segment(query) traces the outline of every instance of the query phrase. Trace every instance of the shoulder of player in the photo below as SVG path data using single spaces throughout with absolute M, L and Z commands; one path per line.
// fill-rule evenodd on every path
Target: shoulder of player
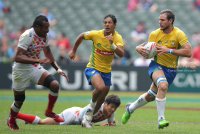
M 174 27 L 175 32 L 178 34 L 184 33 L 183 34 L 185 33 L 180 29 L 178 27 Z
M 159 28 L 155 30 L 150 33 L 150 35 L 156 35 L 160 33 L 161 32 L 163 31 L 161 30 Z
M 21 37 L 29 36 L 30 32 L 31 34 L 31 29 L 27 29 L 24 33 L 22 33 Z

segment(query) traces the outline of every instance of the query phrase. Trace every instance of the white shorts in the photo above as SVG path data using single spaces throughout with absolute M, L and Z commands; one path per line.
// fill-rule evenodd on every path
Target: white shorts
M 33 84 L 38 84 L 38 82 L 43 73 L 46 71 L 41 65 L 36 66 L 38 67 L 29 68 L 31 69 L 27 68 L 26 69 L 22 68 L 13 68 L 12 73 L 12 89 L 16 91 L 22 91 L 27 87 L 30 82 L 35 83 Z
M 69 108 L 60 113 L 59 115 L 64 118 L 64 122 L 60 122 L 60 125 L 80 125 L 84 114 L 85 114 L 87 108 L 85 106 L 84 108 L 78 107 L 71 107 L 73 108 Z

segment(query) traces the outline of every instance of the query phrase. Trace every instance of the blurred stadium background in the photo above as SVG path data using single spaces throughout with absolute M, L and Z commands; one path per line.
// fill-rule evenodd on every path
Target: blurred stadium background
M 178 27 L 184 31 L 192 43 L 191 37 L 194 31 L 198 31 L 200 28 L 198 27 L 200 21 L 199 14 L 199 10 L 193 10 L 190 5 L 192 0 L 154 0 L 154 2 L 158 4 L 158 9 L 153 12 L 150 12 L 142 10 L 138 10 L 130 12 L 127 12 L 126 8 L 128 4 L 128 0 L 64 0 L 47 0 L 49 1 L 41 0 L 3 0 L 6 5 L 11 7 L 11 12 L 0 16 L 4 21 L 6 25 L 7 33 L 13 32 L 19 30 L 21 26 L 25 25 L 29 27 L 31 26 L 35 17 L 40 13 L 41 13 L 44 6 L 48 7 L 49 12 L 53 13 L 56 20 L 58 21 L 56 26 L 50 28 L 57 33 L 63 31 L 69 38 L 72 44 L 74 43 L 78 35 L 83 32 L 90 30 L 96 30 L 103 29 L 103 24 L 102 22 L 105 15 L 110 13 L 115 15 L 118 21 L 116 30 L 120 33 L 127 42 L 127 47 L 130 51 L 133 59 L 135 59 L 140 56 L 134 51 L 135 47 L 138 43 L 133 41 L 130 36 L 131 31 L 137 26 L 139 21 L 145 21 L 148 32 L 149 31 L 157 29 L 159 27 L 158 23 L 158 19 L 160 11 L 164 9 L 171 9 L 175 13 L 176 17 L 174 25 Z M 89 56 L 91 48 L 88 42 L 84 41 L 78 50 L 78 52 L 84 60 L 87 60 Z M 58 59 L 58 52 L 55 46 L 54 51 L 56 56 Z M 12 39 L 9 42 L 10 46 L 12 43 Z M 196 45 L 191 43 L 193 47 Z
M 146 21 L 146 27 L 149 32 L 158 28 L 158 19 L 160 11 L 166 9 L 170 9 L 175 13 L 176 17 L 174 25 L 178 27 L 185 32 L 193 48 L 198 44 L 191 39 L 194 32 L 200 32 L 200 22 L 199 11 L 191 8 L 191 2 L 194 0 L 153 0 L 158 6 L 154 12 L 139 10 L 128 12 L 126 9 L 128 4 L 128 0 L 2 0 L 6 6 L 10 7 L 11 11 L 6 13 L 1 12 L 0 17 L 4 22 L 7 31 L 6 34 L 8 40 L 8 44 L 11 48 L 14 40 L 9 38 L 9 34 L 17 31 L 23 26 L 31 27 L 35 17 L 42 12 L 42 7 L 48 7 L 49 11 L 54 14 L 57 24 L 50 28 L 56 33 L 65 32 L 72 45 L 80 33 L 90 30 L 96 30 L 103 29 L 103 19 L 106 14 L 114 14 L 118 20 L 116 31 L 118 31 L 127 42 L 127 48 L 130 52 L 132 56 L 132 61 L 141 56 L 136 53 L 135 48 L 139 43 L 132 40 L 130 34 L 140 21 Z M 59 126 L 44 126 L 40 127 L 31 125 L 25 126 L 23 122 L 19 120 L 19 125 L 22 129 L 20 133 L 77 133 L 138 133 L 161 133 L 157 128 L 157 113 L 154 101 L 143 108 L 136 111 L 135 115 L 126 126 L 121 124 L 121 117 L 125 109 L 125 103 L 136 100 L 138 96 L 148 89 L 151 82 L 147 74 L 147 67 L 134 67 L 132 64 L 128 66 L 113 66 L 112 78 L 113 86 L 110 90 L 117 90 L 109 92 L 120 96 L 122 103 L 116 115 L 116 119 L 119 126 L 114 128 L 110 127 L 108 131 L 97 128 L 90 130 L 81 129 L 80 126 L 65 127 Z M 200 105 L 200 68 L 186 68 L 180 69 L 174 82 L 170 87 L 169 92 L 178 92 L 168 94 L 168 100 L 166 113 L 166 117 L 170 120 L 172 125 L 163 131 L 163 133 L 188 133 L 195 134 L 200 133 L 199 123 L 200 123 L 199 109 Z M 87 85 L 83 72 L 91 51 L 91 41 L 83 41 L 79 48 L 77 53 L 82 57 L 83 61 L 65 65 L 59 64 L 68 74 L 70 79 L 69 83 L 56 74 L 55 70 L 49 66 L 44 67 L 54 75 L 61 85 L 61 89 L 68 90 L 77 90 L 79 91 L 61 91 L 60 97 L 55 107 L 55 112 L 59 113 L 66 108 L 74 105 L 83 107 L 89 102 L 93 87 Z M 15 98 L 11 90 L 11 74 L 13 61 L 8 58 L 6 53 L 0 53 L 0 102 L 3 104 L 0 108 L 0 133 L 13 133 L 13 131 L 9 131 L 6 125 L 6 121 L 10 106 Z M 27 98 L 21 112 L 38 115 L 44 119 L 44 108 L 46 107 L 48 90 L 39 91 L 31 90 L 26 92 Z M 56 59 L 59 59 L 59 49 L 55 44 L 50 47 Z M 30 85 L 27 89 L 44 89 L 40 86 Z M 2 41 L 0 41 L 0 49 L 2 46 Z M 117 92 L 119 91 L 132 91 L 130 92 Z M 179 93 L 181 92 L 194 92 L 192 93 Z M 78 90 L 89 90 L 91 91 L 81 91 Z M 134 91 L 141 91 L 139 93 Z

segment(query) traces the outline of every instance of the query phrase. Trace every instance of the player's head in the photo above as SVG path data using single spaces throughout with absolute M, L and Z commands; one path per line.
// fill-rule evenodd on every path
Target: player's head
M 161 30 L 165 30 L 169 28 L 171 25 L 172 27 L 175 19 L 175 16 L 173 12 L 172 11 L 167 9 L 168 10 L 162 10 L 160 13 L 159 22 L 160 28 Z
M 120 99 L 117 95 L 112 95 L 114 94 L 108 96 L 108 98 L 107 96 L 105 100 L 104 107 L 105 109 L 107 114 L 110 115 L 116 111 L 116 110 L 119 106 L 121 104 Z
M 45 17 L 47 16 L 40 15 L 36 17 L 34 21 L 32 26 L 34 29 L 37 35 L 41 37 L 46 37 L 46 36 L 49 31 L 49 27 L 50 25 L 47 18 Z
M 104 26 L 105 32 L 109 34 L 109 33 L 113 33 L 116 26 L 117 21 L 116 17 L 112 14 L 109 14 L 104 17 L 104 21 L 102 22 L 104 22 Z

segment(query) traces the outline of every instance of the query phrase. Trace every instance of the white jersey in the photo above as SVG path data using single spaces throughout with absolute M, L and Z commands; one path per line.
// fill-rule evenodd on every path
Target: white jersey
M 43 49 L 45 47 L 49 45 L 49 40 L 48 35 L 47 33 L 47 37 L 39 37 L 35 32 L 33 28 L 26 30 L 20 37 L 18 44 L 18 48 L 19 47 L 23 49 L 28 51 L 27 52 L 25 55 L 30 58 L 35 59 L 40 59 L 40 53 Z M 38 64 L 26 64 L 15 62 L 14 63 L 14 68 L 25 68 L 30 69 L 34 67 L 34 66 L 38 66 Z
M 69 108 L 60 113 L 59 115 L 64 118 L 64 122 L 60 122 L 60 125 L 80 125 L 82 121 L 83 117 L 87 110 L 87 107 L 89 106 L 87 106 L 83 108 L 79 107 L 75 107 Z M 115 113 L 114 113 L 111 115 L 110 116 L 103 114 L 103 111 L 104 103 L 103 103 L 97 113 L 94 114 L 93 117 L 92 121 L 93 123 L 102 121 L 106 119 L 108 119 L 108 122 L 113 121 L 114 121 L 114 117 Z

